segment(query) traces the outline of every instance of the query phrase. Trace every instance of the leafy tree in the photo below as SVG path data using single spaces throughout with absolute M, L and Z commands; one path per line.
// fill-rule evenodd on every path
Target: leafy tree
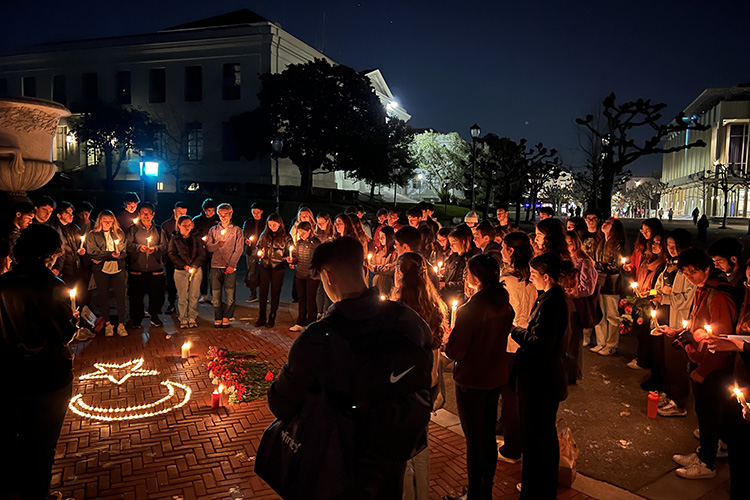
M 417 167 L 424 172 L 424 179 L 430 188 L 441 195 L 441 201 L 445 201 L 445 197 L 449 195 L 449 191 L 444 187 L 449 186 L 454 187 L 463 184 L 463 174 L 464 166 L 470 162 L 470 146 L 455 132 L 444 134 L 430 130 L 414 135 L 409 146 L 410 153 Z
M 483 212 L 485 217 L 489 217 L 489 206 L 497 195 L 508 201 L 511 197 L 520 199 L 523 189 L 524 179 L 524 169 L 526 165 L 524 153 L 526 142 L 524 138 L 518 143 L 507 137 L 501 138 L 495 134 L 489 133 L 477 140 L 477 148 L 476 183 L 480 189 L 479 196 L 483 203 Z M 466 168 L 469 187 L 471 182 L 471 175 L 470 168 Z
M 706 131 L 709 127 L 698 123 L 693 119 L 687 118 L 681 113 L 671 122 L 667 124 L 660 123 L 662 119 L 661 111 L 667 106 L 661 102 L 656 104 L 644 99 L 616 104 L 616 94 L 612 93 L 603 100 L 601 115 L 597 117 L 591 114 L 583 118 L 576 119 L 576 123 L 587 130 L 593 140 L 601 143 L 600 162 L 590 162 L 585 166 L 589 170 L 591 184 L 597 208 L 607 214 L 610 209 L 612 190 L 617 176 L 623 173 L 625 168 L 643 156 L 654 154 L 661 154 L 680 151 L 694 147 L 704 147 L 705 143 L 700 140 L 675 147 L 665 148 L 661 144 L 671 134 L 689 130 Z M 635 139 L 645 134 L 646 140 Z
M 138 154 L 155 147 L 157 135 L 162 128 L 161 124 L 152 120 L 148 113 L 134 109 L 129 109 L 106 103 L 100 103 L 94 110 L 71 122 L 70 126 L 71 132 L 79 142 L 95 150 L 96 154 L 104 157 L 106 176 L 105 183 L 109 186 L 118 174 L 129 151 Z
M 630 207 L 643 208 L 648 216 L 648 212 L 651 208 L 660 198 L 667 188 L 667 184 L 660 182 L 653 183 L 649 182 L 642 182 L 636 186 L 621 193 L 622 200 L 629 204 Z
M 311 193 L 313 176 L 316 171 L 335 171 L 355 172 L 361 168 L 361 163 L 369 161 L 373 143 L 384 144 L 382 135 L 388 136 L 385 110 L 374 91 L 368 78 L 349 67 L 341 65 L 332 65 L 321 58 L 308 63 L 290 65 L 282 73 L 261 75 L 262 89 L 258 94 L 261 110 L 258 114 L 267 116 L 271 127 L 284 141 L 282 154 L 287 157 L 299 168 L 301 176 L 301 186 L 306 192 Z

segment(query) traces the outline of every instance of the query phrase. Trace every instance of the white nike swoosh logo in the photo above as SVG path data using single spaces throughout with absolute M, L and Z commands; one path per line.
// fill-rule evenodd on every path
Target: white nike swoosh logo
M 414 369 L 416 365 L 413 365 L 413 366 L 409 368 L 405 371 L 396 376 L 395 376 L 393 372 L 391 373 L 390 377 L 390 381 L 392 384 L 396 383 L 402 378 L 409 372 L 413 369 Z

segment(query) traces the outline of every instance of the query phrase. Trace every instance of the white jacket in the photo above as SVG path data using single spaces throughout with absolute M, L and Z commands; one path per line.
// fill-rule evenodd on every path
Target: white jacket
M 509 295 L 510 304 L 515 314 L 513 325 L 523 328 L 527 328 L 530 315 L 538 297 L 538 291 L 532 284 L 520 281 L 517 277 L 510 275 L 501 276 L 499 281 L 504 284 Z M 509 336 L 508 343 L 507 352 L 515 353 L 520 346 Z

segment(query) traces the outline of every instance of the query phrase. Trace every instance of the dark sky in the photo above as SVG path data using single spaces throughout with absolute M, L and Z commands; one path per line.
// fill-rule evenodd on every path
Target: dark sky
M 495 0 L 466 2 L 437 0 L 325 1 L 280 0 L 216 1 L 173 0 L 83 1 L 17 0 L 0 18 L 0 47 L 6 51 L 41 42 L 147 32 L 246 7 L 281 25 L 291 33 L 324 52 L 338 62 L 359 69 L 380 68 L 396 98 L 412 115 L 411 125 L 458 132 L 468 140 L 470 126 L 476 121 L 483 131 L 556 147 L 565 161 L 573 165 L 580 161 L 575 118 L 593 111 L 604 96 L 614 90 L 620 99 L 648 98 L 669 104 L 665 116 L 671 118 L 707 88 L 732 86 L 750 80 L 750 65 L 748 61 L 750 1 L 711 0 L 547 1 L 512 2 Z M 637 165 L 640 172 L 659 168 L 662 160 L 656 156 Z

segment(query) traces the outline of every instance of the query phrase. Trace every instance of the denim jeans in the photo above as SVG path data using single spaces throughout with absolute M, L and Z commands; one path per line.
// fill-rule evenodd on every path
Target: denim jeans
M 189 320 L 196 320 L 198 316 L 197 307 L 198 301 L 200 294 L 200 284 L 202 280 L 202 268 L 197 268 L 191 279 L 189 272 L 184 270 L 174 270 L 174 280 L 177 291 L 177 303 L 180 322 L 185 322 Z
M 225 273 L 226 268 L 210 268 L 210 280 L 212 296 L 212 304 L 214 308 L 215 320 L 218 321 L 224 318 L 230 318 L 234 316 L 234 311 L 236 287 L 236 271 L 231 273 Z

